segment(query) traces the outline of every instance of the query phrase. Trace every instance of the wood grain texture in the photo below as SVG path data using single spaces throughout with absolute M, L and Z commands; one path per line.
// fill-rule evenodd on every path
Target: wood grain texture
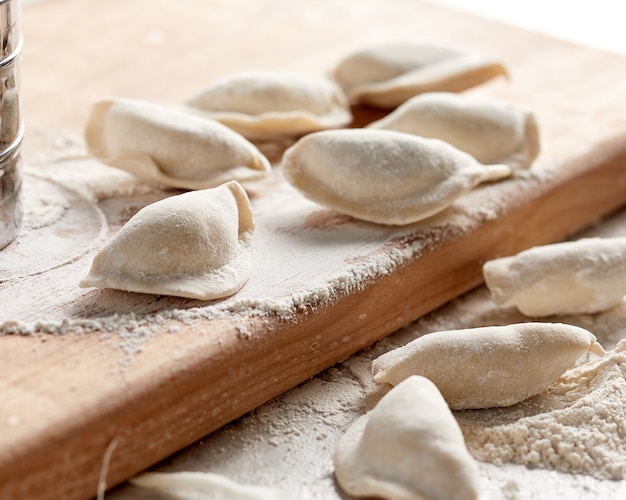
M 333 294 L 331 299 L 303 304 L 290 316 L 238 314 L 184 321 L 173 317 L 155 325 L 143 343 L 128 344 L 138 352 L 128 353 L 111 341 L 120 331 L 0 337 L 0 498 L 88 498 L 96 494 L 107 451 L 111 452 L 105 481 L 112 486 L 482 282 L 481 264 L 490 258 L 513 253 L 533 245 L 560 240 L 626 203 L 626 60 L 410 0 L 365 0 L 357 3 L 334 0 L 227 2 L 132 0 L 53 0 L 24 8 L 24 114 L 28 132 L 24 152 L 27 164 L 64 151 L 62 130 L 80 134 L 92 101 L 109 94 L 168 103 L 179 102 L 222 74 L 245 68 L 284 68 L 319 74 L 327 71 L 345 53 L 371 43 L 424 36 L 445 39 L 505 60 L 511 71 L 512 81 L 495 81 L 473 91 L 526 105 L 537 113 L 544 147 L 537 165 L 538 175 L 486 186 L 465 197 L 440 219 L 399 231 L 338 219 L 339 232 L 353 227 L 376 244 L 345 254 L 345 266 L 418 245 L 420 250 L 387 274 Z M 77 290 L 73 280 L 89 260 L 83 259 L 35 277 L 0 282 L 0 321 L 45 318 L 89 319 L 138 311 L 138 319 L 149 325 L 152 313 L 200 308 L 198 302 L 137 295 Z M 310 208 L 278 224 L 272 205 L 272 184 L 250 188 L 257 193 L 258 224 L 275 224 L 278 230 L 266 239 L 291 236 L 279 241 L 319 247 L 320 260 L 302 263 L 333 275 L 336 269 L 324 269 L 324 245 L 315 236 L 336 237 L 338 233 L 311 230 L 311 225 L 332 224 L 332 212 Z M 267 284 L 267 298 L 306 291 L 308 285 L 294 273 Z M 127 216 L 104 200 L 98 204 L 113 232 Z M 472 224 L 451 225 L 447 219 L 463 218 L 469 212 Z M 123 202 L 129 213 L 148 199 Z M 285 250 L 271 247 L 258 249 L 264 257 Z M 287 193 L 274 208 L 279 210 L 293 194 Z M 302 214 L 309 225 L 293 224 Z M 259 289 L 266 285 L 261 275 L 256 282 Z

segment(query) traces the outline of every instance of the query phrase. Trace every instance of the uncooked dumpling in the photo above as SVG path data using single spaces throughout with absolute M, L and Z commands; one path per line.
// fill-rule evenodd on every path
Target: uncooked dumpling
M 482 182 L 504 178 L 512 172 L 506 165 L 482 165 L 469 155 L 440 140 L 423 138 L 395 131 L 368 129 L 350 129 L 318 132 L 304 137 L 285 152 L 282 165 L 284 176 L 298 190 L 313 201 L 359 219 L 384 224 L 404 225 L 424 219 L 442 210 L 463 194 Z
M 410 99 L 384 118 L 369 125 L 369 127 L 405 132 L 420 136 L 440 139 L 470 154 L 483 164 L 504 163 L 515 169 L 528 168 L 539 154 L 539 136 L 537 124 L 533 113 L 504 102 L 462 94 L 443 92 L 432 92 L 419 95 Z
M 257 148 L 243 137 L 218 122 L 156 104 L 130 99 L 106 99 L 93 105 L 85 133 L 88 149 L 96 158 L 106 164 L 125 170 L 138 177 L 159 182 L 166 185 L 186 189 L 203 189 L 217 186 L 231 180 L 244 181 L 258 179 L 267 175 L 271 167 L 269 162 Z
M 229 296 L 238 291 L 248 279 L 251 271 L 251 251 L 254 222 L 248 197 L 242 187 L 235 180 L 216 188 L 190 192 L 170 197 L 147 206 L 136 213 L 94 258 L 90 272 L 80 283 L 80 287 L 103 287 L 130 291 L 208 300 Z
M 270 139 L 283 136 L 298 136 L 315 131 L 345 126 L 351 122 L 352 117 L 347 99 L 342 90 L 335 82 L 320 76 L 274 71 L 246 71 L 228 76 L 216 82 L 185 103 L 188 109 L 198 111 L 226 125 L 252 140 Z
M 538 246 L 522 252 L 514 256 L 501 258 L 489 261 L 483 266 L 484 277 L 493 299 L 500 306 L 515 306 L 524 314 L 530 316 L 544 316 L 558 314 L 589 314 L 608 310 L 621 302 L 626 292 L 626 237 L 614 238 L 588 238 L 575 241 Z
M 396 384 L 413 375 L 420 375 L 428 378 L 436 385 L 452 409 L 475 409 L 510 406 L 542 392 L 575 363 L 577 359 L 587 351 L 604 354 L 594 335 L 584 329 L 572 325 L 544 323 L 525 323 L 503 326 L 495 326 L 430 333 L 375 359 L 372 368 L 375 382 Z
M 160 473 L 156 472 L 146 472 L 130 480 L 133 485 L 170 495 L 187 500 L 287 500 L 286 496 L 272 488 L 238 483 L 224 476 L 213 473 L 191 472 Z
M 360 50 L 349 55 L 338 64 L 334 71 L 334 76 L 346 93 L 349 99 L 356 102 L 387 109 L 395 108 L 412 97 L 421 93 L 441 91 L 456 92 L 468 89 L 500 75 L 508 75 L 502 63 L 443 43 L 425 41 L 410 43 L 386 44 Z
M 414 376 L 405 380 L 386 394 L 371 411 L 356 421 L 339 441 L 334 455 L 335 475 L 340 485 L 348 494 L 360 497 L 379 497 L 396 500 L 472 500 L 477 498 L 479 493 L 479 475 L 478 466 L 467 450 L 461 430 L 443 398 L 433 383 L 422 377 Z

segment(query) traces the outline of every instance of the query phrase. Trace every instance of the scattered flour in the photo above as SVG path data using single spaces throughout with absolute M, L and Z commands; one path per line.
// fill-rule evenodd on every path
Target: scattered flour
M 47 195 L 36 198 L 24 197 L 24 214 L 22 226 L 22 230 L 31 230 L 38 229 L 49 226 L 60 220 L 70 207 L 69 201 L 61 195 Z
M 369 360 L 357 356 L 327 370 L 233 422 L 199 442 L 191 450 L 172 456 L 157 468 L 162 472 L 185 471 L 208 471 L 220 474 L 242 483 L 272 486 L 289 493 L 289 497 L 304 500 L 326 500 L 336 498 L 332 454 L 337 441 L 355 418 L 371 408 L 384 392 L 371 380 Z M 134 499 L 137 491 L 129 486 L 111 495 L 112 499 Z
M 110 197 L 140 195 L 158 190 L 158 185 L 138 179 L 121 170 L 107 166 L 96 160 L 88 154 L 83 137 L 67 130 L 56 131 L 52 134 L 49 130 L 33 128 L 29 131 L 41 142 L 42 150 L 38 156 L 29 161 L 26 167 L 26 173 L 55 182 L 75 192 L 79 193 L 87 199 L 94 202 Z
M 159 188 L 155 184 L 140 180 L 123 171 L 104 165 L 89 157 L 76 156 L 76 157 L 59 159 L 53 166 L 48 162 L 41 165 L 31 164 L 25 169 L 26 173 L 57 183 L 79 194 L 88 200 L 95 202 L 111 197 L 132 196 L 156 192 Z
M 127 367 L 146 342 L 156 335 L 180 331 L 183 325 L 202 331 L 207 321 L 229 319 L 235 326 L 238 336 L 243 339 L 249 339 L 258 329 L 247 325 L 250 318 L 285 321 L 295 321 L 299 314 L 307 314 L 319 308 L 324 308 L 349 293 L 362 289 L 378 277 L 389 273 L 393 268 L 424 248 L 420 243 L 413 243 L 392 252 L 383 252 L 357 263 L 329 278 L 316 288 L 292 293 L 276 298 L 267 297 L 240 299 L 234 298 L 201 307 L 163 309 L 151 314 L 125 313 L 112 313 L 96 318 L 67 317 L 60 320 L 47 320 L 25 321 L 17 319 L 4 319 L 0 313 L 0 335 L 73 335 L 98 334 L 111 346 L 123 353 L 122 366 Z

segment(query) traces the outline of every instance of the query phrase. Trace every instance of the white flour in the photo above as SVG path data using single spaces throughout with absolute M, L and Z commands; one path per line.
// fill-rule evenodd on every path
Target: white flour
M 133 178 L 130 174 L 114 168 L 105 166 L 97 161 L 87 157 L 76 156 L 71 158 L 61 158 L 52 166 L 49 162 L 42 164 L 50 168 L 38 168 L 32 165 L 26 169 L 26 173 L 50 180 L 78 193 L 88 200 L 95 202 L 108 198 L 123 196 L 132 196 L 155 192 L 159 189 L 153 184 Z
M 35 198 L 25 197 L 24 208 L 24 214 L 22 226 L 22 230 L 25 231 L 42 228 L 53 224 L 62 218 L 67 209 L 70 207 L 69 201 L 64 197 L 59 195 L 48 195 Z

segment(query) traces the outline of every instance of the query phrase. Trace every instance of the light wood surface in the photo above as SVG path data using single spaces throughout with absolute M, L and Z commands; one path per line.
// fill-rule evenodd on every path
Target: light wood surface
M 179 102 L 222 74 L 245 68 L 280 68 L 324 74 L 348 51 L 378 42 L 427 36 L 451 41 L 505 60 L 511 71 L 512 81 L 497 80 L 474 91 L 526 105 L 537 112 L 544 149 L 532 175 L 486 186 L 465 197 L 440 218 L 402 230 L 354 222 L 298 200 L 278 176 L 250 187 L 262 243 L 255 248 L 258 267 L 240 297 L 267 301 L 307 295 L 313 283 L 323 283 L 354 267 L 417 245 L 421 249 L 389 273 L 342 291 L 337 287 L 330 299 L 301 304 L 295 314 L 255 316 L 245 310 L 189 322 L 171 318 L 151 326 L 150 334 L 132 354 L 110 342 L 123 336 L 121 331 L 56 334 L 0 335 L 0 498 L 86 498 L 96 495 L 100 479 L 112 486 L 429 311 L 480 284 L 482 263 L 487 259 L 563 238 L 626 203 L 626 60 L 413 1 L 246 1 L 54 0 L 24 8 L 23 107 L 28 134 L 23 155 L 35 174 L 26 181 L 73 196 L 61 185 L 48 186 L 40 176 L 72 167 L 73 144 L 62 143 L 69 134 L 81 134 L 91 102 L 108 94 L 169 103 Z M 95 251 L 90 248 L 78 259 L 29 277 L 28 272 L 0 281 L 0 321 L 67 321 L 123 315 L 119 326 L 127 328 L 129 314 L 134 312 L 148 325 L 152 314 L 205 307 L 199 302 L 76 288 L 77 281 Z M 109 235 L 139 206 L 169 193 L 105 200 L 79 211 L 78 219 L 101 223 Z M 46 257 L 29 250 L 22 236 L 23 257 L 33 268 Z

